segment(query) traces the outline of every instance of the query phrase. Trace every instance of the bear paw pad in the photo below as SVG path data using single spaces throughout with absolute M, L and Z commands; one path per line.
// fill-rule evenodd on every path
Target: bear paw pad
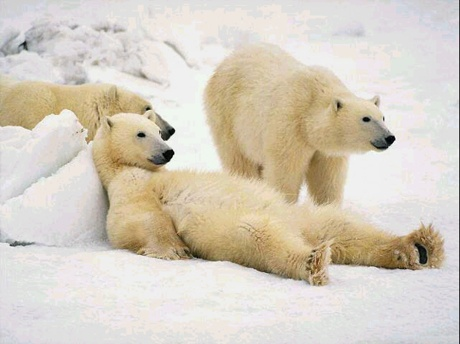
M 420 228 L 411 233 L 404 238 L 405 254 L 398 252 L 394 252 L 398 255 L 397 259 L 403 262 L 406 267 L 413 270 L 427 268 L 439 268 L 442 264 L 444 260 L 444 241 L 439 232 L 435 230 L 431 224 L 426 226 L 422 224 Z

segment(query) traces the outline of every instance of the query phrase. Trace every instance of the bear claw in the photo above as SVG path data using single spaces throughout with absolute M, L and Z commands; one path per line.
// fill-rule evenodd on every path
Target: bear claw
M 328 271 L 328 266 L 331 261 L 331 253 L 330 242 L 325 242 L 312 250 L 310 255 L 307 260 L 308 281 L 311 285 L 318 286 L 322 286 L 328 284 L 329 280 Z
M 192 258 L 192 257 L 188 248 L 180 248 L 182 249 L 170 248 L 160 250 L 156 248 L 148 247 L 143 247 L 137 251 L 137 254 L 153 258 L 168 260 L 173 260 L 188 259 Z

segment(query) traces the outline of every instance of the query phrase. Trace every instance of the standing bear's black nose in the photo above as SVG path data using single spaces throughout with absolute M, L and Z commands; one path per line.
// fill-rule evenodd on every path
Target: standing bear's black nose
M 388 145 L 389 146 L 393 144 L 396 139 L 394 135 L 391 135 L 387 137 L 386 136 L 385 140 Z
M 173 156 L 174 155 L 174 151 L 171 149 L 168 150 L 162 153 L 163 156 L 167 163 L 168 162 L 169 162 Z

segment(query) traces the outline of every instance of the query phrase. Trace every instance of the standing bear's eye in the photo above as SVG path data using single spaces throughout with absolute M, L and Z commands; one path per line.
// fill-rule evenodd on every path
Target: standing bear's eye
M 146 134 L 143 132 L 139 132 L 137 135 L 137 137 L 142 138 L 146 137 Z
M 363 117 L 362 120 L 364 122 L 369 122 L 372 120 L 370 118 L 366 116 L 367 117 Z
M 150 105 L 146 105 L 148 106 L 145 106 L 144 111 L 144 113 L 150 110 L 152 110 L 152 107 Z

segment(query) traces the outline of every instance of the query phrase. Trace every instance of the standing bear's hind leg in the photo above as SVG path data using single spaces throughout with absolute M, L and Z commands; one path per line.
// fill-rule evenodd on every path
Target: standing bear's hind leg
M 337 157 L 327 156 L 317 151 L 314 155 L 310 162 L 306 172 L 306 180 L 310 197 L 316 204 L 321 205 L 329 204 L 333 203 L 337 204 L 341 204 L 343 197 L 344 188 L 348 169 L 348 157 Z

